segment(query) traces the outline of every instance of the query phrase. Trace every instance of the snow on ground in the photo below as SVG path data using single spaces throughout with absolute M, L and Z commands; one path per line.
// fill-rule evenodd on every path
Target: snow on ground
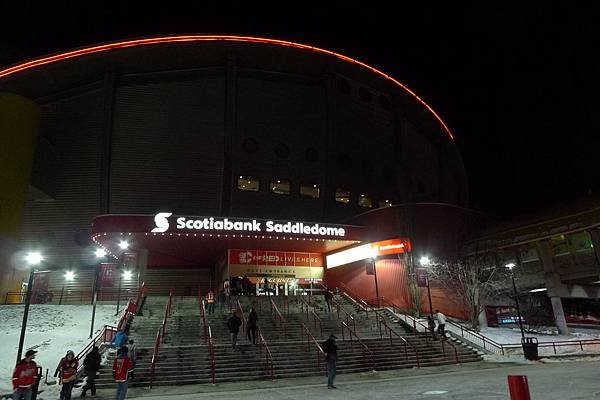
M 545 342 L 571 341 L 576 340 L 583 340 L 596 339 L 600 338 L 600 331 L 596 332 L 597 333 L 589 332 L 583 333 L 574 331 L 568 335 L 553 334 L 554 331 L 549 329 L 545 329 L 538 332 L 525 332 L 525 336 L 528 337 L 532 336 L 537 338 L 540 343 Z M 501 344 L 519 344 L 521 341 L 521 335 L 519 327 L 484 327 L 480 329 L 480 333 L 490 339 Z
M 43 369 L 44 374 L 49 369 L 49 377 L 52 376 L 58 363 L 68 350 L 72 350 L 77 354 L 90 342 L 89 335 L 92 309 L 92 305 L 57 305 L 35 304 L 30 307 L 23 351 L 33 348 L 38 351 L 35 360 Z M 11 380 L 16 358 L 24 309 L 24 305 L 0 305 L 0 394 L 12 392 Z M 100 332 L 104 325 L 115 325 L 118 318 L 114 316 L 115 312 L 115 305 L 97 305 L 96 311 L 94 336 Z M 47 386 L 41 383 L 40 390 L 45 389 L 43 398 L 58 398 L 59 385 Z

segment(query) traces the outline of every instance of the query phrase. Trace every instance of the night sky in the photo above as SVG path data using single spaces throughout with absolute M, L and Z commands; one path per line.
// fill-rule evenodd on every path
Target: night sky
M 336 51 L 368 63 L 399 79 L 429 103 L 446 122 L 454 134 L 464 160 L 469 179 L 471 208 L 502 215 L 512 215 L 530 212 L 600 192 L 600 169 L 597 164 L 600 147 L 600 125 L 596 117 L 600 110 L 600 15 L 593 9 L 576 9 L 550 7 L 550 3 L 516 2 L 511 4 L 459 5 L 405 5 L 401 2 L 361 2 L 363 7 L 349 6 L 350 2 L 278 2 L 269 7 L 266 3 L 229 1 L 227 7 L 215 8 L 208 2 L 164 2 L 160 8 L 149 2 L 121 2 L 118 7 L 102 1 L 96 9 L 87 9 L 83 2 L 41 4 L 25 1 L 16 6 L 2 1 L 0 32 L 0 65 L 7 65 L 28 58 L 78 46 L 133 37 L 183 33 L 212 33 L 256 35 L 297 41 Z M 397 3 L 395 10 L 386 7 Z

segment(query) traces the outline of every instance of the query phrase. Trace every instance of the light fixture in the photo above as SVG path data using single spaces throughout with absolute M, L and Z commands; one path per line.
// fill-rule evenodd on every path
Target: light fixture
M 505 263 L 505 267 L 512 271 L 515 266 L 515 264 L 511 262 L 506 264 Z
M 547 288 L 539 288 L 537 289 L 533 289 L 529 291 L 530 293 L 541 292 L 547 291 Z
M 32 253 L 28 253 L 25 258 L 26 262 L 30 265 L 36 265 L 40 263 L 44 259 L 40 253 L 38 252 L 30 252 Z
M 123 272 L 123 279 L 126 280 L 131 280 L 133 275 L 132 271 L 127 270 Z
M 105 250 L 101 248 L 97 248 L 99 249 L 96 249 L 95 254 L 97 258 L 101 258 L 105 256 L 107 254 Z
M 127 241 L 121 240 L 119 244 L 119 247 L 124 250 L 128 248 L 129 244 Z
M 431 261 L 428 256 L 423 256 L 419 259 L 419 263 L 423 266 L 427 266 L 430 265 Z
M 75 272 L 73 271 L 67 271 L 65 274 L 65 278 L 67 281 L 71 281 L 74 280 L 75 276 Z

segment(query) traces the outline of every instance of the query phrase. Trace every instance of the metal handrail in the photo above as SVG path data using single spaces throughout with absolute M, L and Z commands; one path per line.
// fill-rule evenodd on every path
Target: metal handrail
M 162 339 L 161 336 L 162 330 L 163 330 L 161 325 L 157 331 L 153 353 L 151 360 L 150 375 L 150 380 L 149 387 L 152 388 L 153 383 L 155 379 L 155 368 L 156 364 L 158 361 L 159 350 Z
M 200 311 L 203 323 L 203 337 L 205 344 L 207 344 L 208 338 L 208 334 L 209 324 L 207 323 L 206 312 L 205 304 L 203 298 L 202 300 L 200 289 L 198 292 L 198 298 Z
M 411 324 L 408 320 L 411 320 L 412 324 L 415 334 L 420 332 L 417 327 L 417 325 L 421 327 L 425 333 L 430 332 L 429 328 L 415 318 L 409 315 L 405 314 L 394 314 L 397 316 L 407 324 L 410 326 Z M 452 343 L 445 340 L 440 340 L 442 353 L 445 358 L 446 356 L 446 351 L 445 346 L 448 345 L 454 350 L 455 360 L 458 365 L 459 361 L 457 346 Z M 434 339 L 428 335 L 426 337 L 427 341 Z M 394 305 L 392 306 L 396 308 L 397 307 L 387 300 L 388 303 Z
M 307 322 L 312 314 L 315 331 L 317 328 L 317 323 L 318 321 L 320 333 L 322 338 L 323 336 L 323 331 L 322 320 L 315 311 L 314 308 L 311 311 L 310 306 L 301 296 L 300 298 L 301 308 L 302 312 L 306 311 L 306 318 Z
M 265 350 L 265 372 L 270 375 L 274 381 L 274 370 L 273 359 L 272 354 L 265 339 L 260 327 L 258 327 L 257 332 L 259 340 L 259 353 L 262 355 L 263 346 Z
M 348 331 L 352 348 L 354 341 L 352 340 L 352 336 L 353 334 L 357 341 L 362 347 L 363 349 L 363 355 L 367 352 L 369 353 L 372 366 L 373 370 L 375 370 L 375 368 L 374 353 L 370 350 L 368 346 L 362 342 L 362 341 L 353 329 L 348 326 L 344 321 L 341 322 L 342 328 L 342 338 L 345 340 L 344 326 Z
M 339 321 L 340 317 L 340 309 L 345 314 L 346 318 L 346 322 L 348 323 L 352 322 L 352 326 L 356 331 L 356 324 L 354 316 L 349 313 L 344 309 L 342 304 L 338 301 L 335 299 L 333 299 L 333 303 L 337 310 L 337 316 Z
M 368 310 L 369 306 L 367 302 L 365 301 L 351 289 L 346 285 L 344 283 L 340 282 L 340 286 L 344 289 L 344 293 L 341 294 L 345 294 L 355 300 L 355 301 L 359 307 L 360 308 L 365 312 L 367 319 L 368 317 Z
M 145 282 L 142 282 L 142 284 L 139 289 L 135 300 L 136 310 L 138 310 L 144 293 L 145 291 L 146 286 Z
M 270 299 L 271 309 L 271 311 L 272 315 L 274 310 L 277 318 L 280 322 L 280 327 L 283 328 L 284 334 L 286 337 L 287 335 L 287 330 L 286 328 L 287 322 L 279 310 L 276 304 L 274 303 L 273 299 Z
M 165 343 L 166 337 L 166 332 L 168 317 L 169 317 L 171 313 L 172 297 L 172 290 L 170 290 L 169 295 L 169 297 L 165 307 L 165 311 L 161 328 L 162 328 L 162 332 L 161 339 L 162 337 L 162 342 Z
M 407 346 L 411 346 L 415 354 L 417 367 L 420 368 L 420 360 L 418 350 L 416 346 L 409 342 L 402 336 L 390 327 L 385 320 L 383 316 L 376 312 L 376 316 L 380 332 L 380 338 L 383 339 L 383 333 L 381 329 L 382 325 L 386 327 L 389 333 L 390 346 L 393 346 L 392 334 L 393 334 L 402 341 L 404 345 L 405 355 L 405 360 L 408 360 Z
M 242 331 L 245 331 L 247 323 L 247 320 L 242 306 L 239 300 L 239 298 L 236 299 L 238 309 L 240 310 L 242 322 Z
M 462 338 L 471 342 L 487 351 L 504 354 L 504 347 L 502 344 L 498 343 L 475 331 L 451 320 L 447 318 L 446 322 L 450 325 L 460 329 Z
M 305 333 L 307 339 L 306 344 L 306 349 L 308 350 L 310 346 L 310 341 L 312 340 L 316 347 L 316 358 L 317 370 L 321 372 L 321 360 L 325 358 L 325 354 L 320 345 L 305 324 L 301 321 L 301 339 L 302 341 Z
M 108 343 L 112 341 L 117 332 L 117 328 L 113 326 L 105 325 L 99 334 L 93 339 L 77 354 L 76 359 L 80 360 L 84 359 L 94 346 L 102 345 L 104 343 Z M 78 364 L 78 372 L 83 369 L 83 363 Z
M 214 347 L 211 329 L 209 325 L 208 328 L 208 346 L 209 352 L 211 359 L 211 378 L 212 384 L 215 384 L 216 378 L 216 359 L 214 351 Z

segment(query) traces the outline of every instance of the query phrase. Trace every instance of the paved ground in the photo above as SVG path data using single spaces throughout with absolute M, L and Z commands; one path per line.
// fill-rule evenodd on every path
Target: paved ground
M 325 378 L 316 377 L 271 381 L 206 385 L 194 385 L 177 388 L 155 388 L 150 391 L 143 389 L 131 389 L 128 397 L 157 400 L 222 399 L 242 398 L 246 400 L 297 399 L 435 399 L 509 399 L 507 380 L 509 374 L 528 376 L 532 399 L 556 400 L 571 399 L 600 399 L 600 360 L 553 363 L 505 364 L 479 363 L 402 371 L 387 371 L 375 373 L 340 375 L 337 380 L 338 390 L 327 390 Z

